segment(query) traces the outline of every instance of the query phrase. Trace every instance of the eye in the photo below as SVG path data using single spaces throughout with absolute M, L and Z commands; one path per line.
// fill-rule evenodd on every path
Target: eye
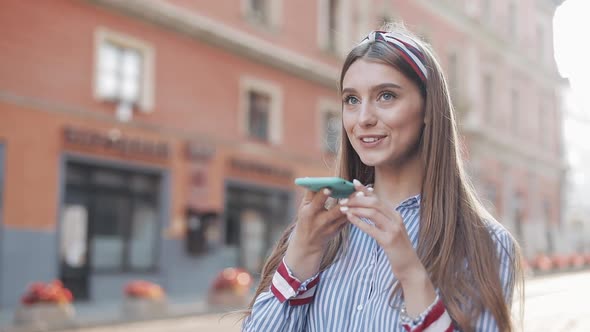
M 396 97 L 393 93 L 389 92 L 383 92 L 379 97 L 378 99 L 381 100 L 386 101 L 390 101 L 396 98 Z
M 357 97 L 351 96 L 345 96 L 343 100 L 344 103 L 350 105 L 359 104 L 360 102 Z

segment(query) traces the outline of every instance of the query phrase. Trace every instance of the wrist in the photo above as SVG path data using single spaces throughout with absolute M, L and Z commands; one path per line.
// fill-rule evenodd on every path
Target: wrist
M 406 285 L 410 286 L 413 285 L 417 286 L 424 285 L 431 282 L 427 272 L 423 266 L 419 265 L 420 266 L 414 266 L 409 268 L 402 272 L 397 272 L 396 277 L 402 285 L 402 286 Z
M 437 295 L 434 287 L 426 270 L 422 267 L 421 269 L 417 268 L 406 273 L 401 276 L 400 282 L 404 298 L 406 308 L 408 317 L 416 317 L 423 312 L 435 301 Z
M 284 260 L 285 263 L 292 272 L 295 277 L 301 281 L 303 281 L 315 275 L 319 270 L 323 253 L 322 251 L 314 250 L 310 250 L 306 248 L 290 245 L 285 255 Z
M 298 238 L 297 234 L 294 235 L 290 242 L 287 250 L 288 252 L 292 250 L 297 252 L 297 255 L 302 257 L 302 258 L 310 256 L 314 256 L 323 255 L 326 249 L 326 245 L 315 245 L 310 243 L 306 241 L 303 241 Z

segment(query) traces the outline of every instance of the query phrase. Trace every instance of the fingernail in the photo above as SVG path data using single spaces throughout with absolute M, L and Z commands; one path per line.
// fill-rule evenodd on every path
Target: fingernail
M 367 189 L 369 192 L 373 192 L 374 190 L 374 188 L 370 187 Z
M 363 197 L 364 196 L 364 192 L 360 191 L 358 192 L 357 192 L 355 196 L 358 197 Z
M 341 206 L 340 209 L 340 211 L 344 213 L 348 211 L 349 208 L 346 206 Z
M 353 182 L 354 185 L 357 186 L 362 185 L 360 181 L 356 179 L 354 179 Z
M 324 189 L 323 190 L 323 194 L 326 194 L 324 195 L 329 196 L 331 194 L 331 190 L 326 188 Z
M 341 199 L 339 202 L 340 205 L 345 205 L 347 204 L 349 200 L 346 198 L 345 199 Z

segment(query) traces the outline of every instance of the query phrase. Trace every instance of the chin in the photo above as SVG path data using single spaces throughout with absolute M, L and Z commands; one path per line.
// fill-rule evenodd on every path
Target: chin
M 362 162 L 366 165 L 372 167 L 379 166 L 388 163 L 388 159 L 380 156 L 359 156 Z

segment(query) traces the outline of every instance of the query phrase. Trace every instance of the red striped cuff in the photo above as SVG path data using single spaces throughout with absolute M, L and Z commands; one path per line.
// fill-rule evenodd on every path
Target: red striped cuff
M 320 278 L 318 274 L 302 283 L 296 278 L 292 274 L 283 259 L 273 277 L 271 285 L 271 291 L 280 302 L 283 303 L 288 300 L 290 305 L 301 305 L 310 303 L 314 297 L 316 288 Z
M 419 317 L 423 318 L 410 323 L 401 324 L 407 332 L 428 332 L 449 331 L 453 331 L 453 323 L 450 316 L 447 311 L 441 298 L 439 296 L 436 302 L 432 305 Z

